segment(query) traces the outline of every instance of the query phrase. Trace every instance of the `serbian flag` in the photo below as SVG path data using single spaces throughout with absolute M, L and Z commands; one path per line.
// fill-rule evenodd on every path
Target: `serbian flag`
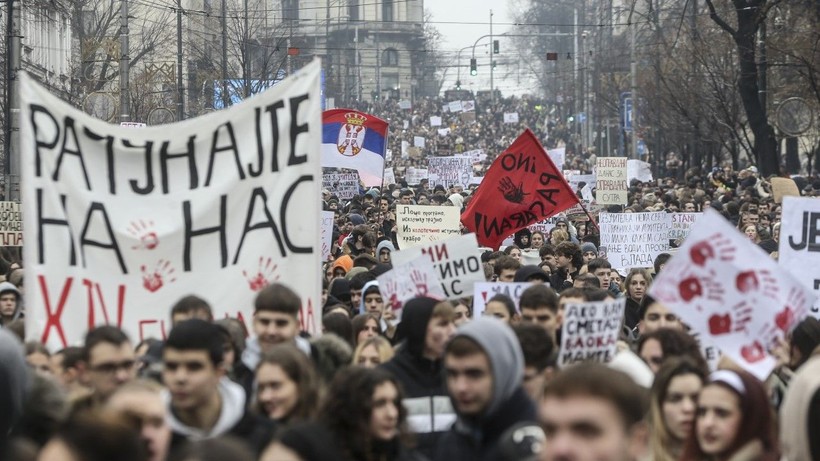
M 358 171 L 359 175 L 365 186 L 380 186 L 382 182 L 387 141 L 388 122 L 371 115 L 349 109 L 334 109 L 323 112 L 323 127 L 321 167 L 327 167 L 353 169 Z
M 497 250 L 504 238 L 523 228 L 552 216 L 580 202 L 560 171 L 556 167 L 533 133 L 528 128 L 493 162 L 465 211 L 461 216 L 461 221 L 467 229 L 475 233 L 479 244 Z

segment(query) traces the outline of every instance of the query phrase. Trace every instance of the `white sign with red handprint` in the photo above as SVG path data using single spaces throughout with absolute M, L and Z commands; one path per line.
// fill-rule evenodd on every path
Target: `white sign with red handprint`
M 481 316 L 484 311 L 487 301 L 497 294 L 503 294 L 510 297 L 515 304 L 516 310 L 520 311 L 519 305 L 521 294 L 528 288 L 534 284 L 531 282 L 483 282 L 474 284 L 473 301 L 473 318 L 477 318 Z
M 820 199 L 814 198 L 788 196 L 783 198 L 782 219 L 779 242 L 779 266 L 789 272 L 817 295 L 820 296 Z M 811 308 L 811 315 L 820 318 L 820 297 Z
M 385 302 L 385 309 L 390 309 L 397 319 L 401 320 L 401 312 L 405 302 L 415 297 L 424 296 L 439 299 L 446 299 L 446 295 L 442 289 L 441 284 L 429 259 L 425 256 L 421 256 L 399 265 L 394 265 L 393 269 L 377 277 L 379 288 Z
M 815 297 L 813 293 L 787 272 L 780 269 L 775 261 L 736 229 L 717 212 L 709 210 L 698 221 L 676 255 L 667 264 L 650 289 L 649 294 L 665 304 L 704 339 L 720 347 L 723 353 L 761 379 L 765 379 L 775 365 L 775 360 L 769 353 L 809 311 Z

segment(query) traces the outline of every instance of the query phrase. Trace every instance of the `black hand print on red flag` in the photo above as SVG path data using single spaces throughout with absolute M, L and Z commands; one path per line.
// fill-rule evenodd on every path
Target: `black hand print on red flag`
M 508 201 L 519 204 L 523 202 L 526 195 L 530 194 L 523 192 L 523 182 L 521 182 L 516 186 L 509 177 L 503 177 L 498 187 L 499 190 Z

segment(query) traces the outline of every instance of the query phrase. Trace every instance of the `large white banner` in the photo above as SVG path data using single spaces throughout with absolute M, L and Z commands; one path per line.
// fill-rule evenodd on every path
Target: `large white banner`
M 669 251 L 669 233 L 671 225 L 671 215 L 664 212 L 652 212 L 650 213 L 601 213 L 599 217 L 599 224 L 601 233 L 600 248 L 606 251 L 607 257 L 614 268 L 620 269 L 643 268 L 653 267 L 654 260 L 659 254 Z
M 472 165 L 473 163 L 471 156 L 461 155 L 456 156 L 442 157 L 428 157 L 429 188 L 435 188 L 438 184 L 448 189 L 450 186 L 458 184 L 465 188 L 469 186 L 473 173 Z
M 452 206 L 421 206 L 399 205 L 396 210 L 396 219 L 398 243 L 401 249 L 405 249 L 414 246 L 427 244 L 460 235 L 460 209 Z
M 89 327 L 106 323 L 121 326 L 135 342 L 148 337 L 163 338 L 170 328 L 170 307 L 183 296 L 194 294 L 203 298 L 213 307 L 215 317 L 240 317 L 249 327 L 256 293 L 275 281 L 293 288 L 302 297 L 301 322 L 303 329 L 316 333 L 321 331 L 320 155 L 321 149 L 320 62 L 316 60 L 293 76 L 261 94 L 227 109 L 178 123 L 135 130 L 107 124 L 65 104 L 24 74 L 21 78 L 21 149 L 26 271 L 26 330 L 29 338 L 40 340 L 54 348 L 80 343 Z
M 800 198 L 786 195 L 783 199 L 782 222 L 779 244 L 779 266 L 790 273 L 807 287 L 820 297 L 820 198 Z M 810 311 L 813 316 L 820 318 L 820 299 L 814 303 Z

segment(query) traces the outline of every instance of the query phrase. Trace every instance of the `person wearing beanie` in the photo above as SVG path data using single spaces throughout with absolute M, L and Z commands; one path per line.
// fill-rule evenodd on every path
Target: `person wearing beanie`
M 521 282 L 549 283 L 550 276 L 540 267 L 536 265 L 523 265 L 515 272 L 514 281 L 518 283 Z
M 417 436 L 417 448 L 424 456 L 431 457 L 440 438 L 449 428 L 456 418 L 444 385 L 444 377 L 441 358 L 447 341 L 455 330 L 454 320 L 455 314 L 454 307 L 448 302 L 425 297 L 418 297 L 410 300 L 404 306 L 396 337 L 401 342 L 397 354 L 381 367 L 396 377 L 405 392 L 404 405 L 408 412 L 408 423 L 411 429 Z
M 584 242 L 586 243 L 581 244 L 581 250 L 584 264 L 588 263 L 592 260 L 598 258 L 598 252 L 596 247 L 593 243 L 589 242 Z
M 510 459 L 506 452 L 522 432 L 538 432 L 536 407 L 523 388 L 524 360 L 520 344 L 511 328 L 494 318 L 482 317 L 461 326 L 445 349 L 444 364 L 447 381 L 447 389 L 458 417 L 457 421 L 439 442 L 434 460 L 439 461 L 466 460 L 487 460 Z M 530 458 L 519 453 L 517 459 Z

